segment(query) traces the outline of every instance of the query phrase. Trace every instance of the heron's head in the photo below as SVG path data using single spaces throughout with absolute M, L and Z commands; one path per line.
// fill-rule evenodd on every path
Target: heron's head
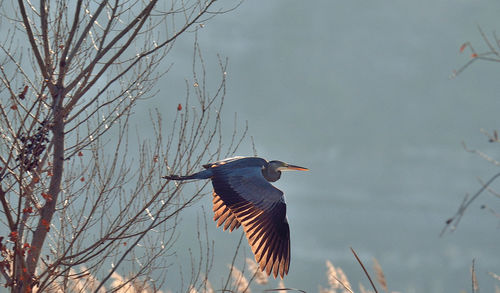
M 299 170 L 300 171 L 308 171 L 309 169 L 302 167 L 294 165 L 289 164 L 281 161 L 270 161 L 267 166 L 263 167 L 263 174 L 266 179 L 271 182 L 274 182 L 280 179 L 281 173 L 281 171 Z

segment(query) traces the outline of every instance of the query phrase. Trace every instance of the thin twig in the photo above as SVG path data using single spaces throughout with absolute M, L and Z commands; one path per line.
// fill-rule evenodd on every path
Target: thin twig
M 223 290 L 227 290 L 226 288 L 228 287 L 231 277 L 233 269 L 236 259 L 237 256 L 244 236 L 244 233 L 241 233 L 241 234 L 237 247 L 233 256 L 232 263 L 231 261 L 231 266 L 227 280 L 225 285 L 224 286 Z
M 464 214 L 465 211 L 468 207 L 483 191 L 487 189 L 489 185 L 499 177 L 500 177 L 500 172 L 496 174 L 483 185 L 470 199 L 466 200 L 463 201 L 455 215 L 447 220 L 445 226 L 441 232 L 440 235 L 441 236 L 445 233 L 449 226 L 453 223 L 455 223 L 454 227 L 455 229 L 457 225 L 461 218 Z
M 375 293 L 379 293 L 378 292 L 370 276 L 361 260 L 359 258 L 357 254 L 351 246 L 350 248 L 351 250 L 358 262 L 361 266 L 365 273 L 365 274 L 369 280 L 373 289 L 374 289 Z

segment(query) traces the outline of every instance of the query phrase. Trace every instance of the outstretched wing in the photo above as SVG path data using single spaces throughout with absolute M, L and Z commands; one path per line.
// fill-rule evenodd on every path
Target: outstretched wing
M 261 270 L 265 270 L 269 276 L 273 272 L 275 279 L 279 273 L 281 277 L 288 273 L 290 258 L 290 236 L 289 227 L 286 217 L 286 206 L 282 192 L 269 183 L 263 176 L 259 165 L 250 167 L 226 168 L 223 167 L 212 169 L 214 173 L 212 180 L 214 191 L 214 210 L 219 219 L 218 226 L 225 221 L 224 228 L 231 227 L 230 230 L 242 225 L 249 243 Z M 238 224 L 233 221 L 235 216 Z

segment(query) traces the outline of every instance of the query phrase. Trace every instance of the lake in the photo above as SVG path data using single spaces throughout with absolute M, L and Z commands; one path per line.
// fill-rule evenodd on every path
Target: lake
M 498 171 L 496 167 L 464 149 L 462 143 L 498 158 L 500 146 L 488 142 L 481 129 L 491 132 L 499 127 L 498 112 L 500 108 L 500 63 L 477 61 L 456 78 L 450 78 L 453 72 L 469 60 L 471 53 L 467 48 L 460 54 L 459 47 L 470 40 L 480 52 L 487 50 L 478 30 L 478 24 L 490 37 L 499 24 L 500 2 L 496 1 L 300 1 L 273 0 L 269 1 L 245 1 L 235 10 L 207 22 L 197 35 L 211 76 L 217 77 L 217 53 L 229 58 L 227 93 L 223 115 L 223 128 L 231 130 L 235 112 L 240 125 L 247 121 L 259 156 L 285 161 L 310 168 L 310 172 L 285 173 L 276 185 L 286 193 L 292 241 L 292 260 L 289 274 L 285 279 L 285 286 L 313 292 L 327 285 L 325 260 L 329 260 L 344 270 L 358 293 L 358 281 L 368 288 L 367 280 L 349 248 L 354 248 L 367 267 L 371 270 L 373 257 L 377 259 L 384 271 L 390 291 L 409 292 L 469 292 L 471 285 L 470 267 L 474 258 L 479 285 L 483 292 L 492 292 L 497 284 L 488 272 L 500 273 L 499 249 L 500 239 L 498 218 L 480 206 L 484 204 L 498 211 L 499 199 L 487 193 L 482 194 L 467 211 L 456 231 L 438 237 L 446 219 L 454 214 L 466 193 L 472 194 L 482 187 L 476 178 L 487 180 Z M 224 233 L 211 222 L 210 195 L 189 210 L 183 218 L 185 229 L 179 243 L 180 253 L 189 245 L 195 246 L 193 220 L 203 204 L 209 215 L 209 235 L 215 239 L 214 263 L 210 278 L 216 289 L 225 275 L 241 232 Z M 192 35 L 178 42 L 170 57 L 174 66 L 159 90 L 173 97 L 183 97 L 183 80 L 190 75 Z M 153 99 L 139 108 L 177 106 L 177 100 L 167 103 Z M 249 138 L 239 150 L 238 155 L 253 155 Z M 250 249 L 244 244 L 245 255 L 252 258 Z M 231 1 L 222 4 L 229 8 Z

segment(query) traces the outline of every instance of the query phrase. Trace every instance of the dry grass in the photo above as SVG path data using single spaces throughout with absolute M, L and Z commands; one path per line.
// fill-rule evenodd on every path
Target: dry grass
M 266 285 L 268 282 L 268 277 L 264 272 L 259 269 L 259 265 L 256 262 L 256 261 L 250 258 L 246 258 L 246 264 L 249 270 L 252 274 L 254 277 L 252 278 L 257 284 L 262 285 Z
M 68 278 L 69 282 L 65 284 L 56 282 L 52 284 L 47 288 L 43 290 L 43 292 L 54 293 L 76 292 L 85 293 L 95 292 L 95 291 L 104 293 L 111 291 L 103 287 L 97 289 L 97 286 L 102 282 L 94 276 L 88 273 L 84 274 L 78 274 L 73 270 L 71 274 L 78 277 Z M 121 293 L 161 293 L 163 291 L 153 288 L 147 280 L 140 280 L 136 278 L 128 279 L 118 273 L 114 272 L 111 277 L 112 281 L 109 287 L 113 288 L 112 292 Z M 37 290 L 35 286 L 34 292 L 42 292 Z M 195 291 L 190 291 L 190 293 L 198 293 Z M 81 269 L 85 271 L 86 267 Z M 205 293 L 211 293 L 210 291 Z
M 231 271 L 230 280 L 232 284 L 232 288 L 227 288 L 219 290 L 214 290 L 210 282 L 206 278 L 203 288 L 197 288 L 191 284 L 186 292 L 190 293 L 213 293 L 219 291 L 237 293 L 251 293 L 251 288 L 252 284 L 260 286 L 269 285 L 268 276 L 259 270 L 257 263 L 248 257 L 242 271 L 233 265 L 227 265 Z M 344 271 L 339 267 L 335 267 L 330 260 L 326 260 L 326 276 L 328 284 L 326 288 L 319 286 L 318 293 L 376 293 L 377 291 L 374 285 L 371 284 L 372 289 L 368 289 L 361 283 L 358 284 L 358 290 L 354 291 L 350 282 Z M 151 287 L 150 283 L 145 280 L 130 280 L 123 276 L 115 272 L 112 276 L 112 281 L 109 288 L 114 288 L 113 292 L 124 293 L 144 293 L 163 292 Z M 96 285 L 101 281 L 89 274 L 78 274 L 72 272 L 73 275 L 78 275 L 79 277 L 70 279 L 70 283 L 64 287 L 60 284 L 53 284 L 50 289 L 44 292 L 59 293 L 70 291 L 83 293 L 94 292 Z M 373 258 L 373 270 L 378 283 L 385 292 L 398 293 L 397 291 L 389 291 L 386 277 L 380 264 L 377 259 Z M 286 287 L 284 281 L 280 280 L 278 284 L 275 288 L 269 288 L 259 291 L 268 292 L 283 292 L 287 291 L 298 292 L 306 292 L 302 290 Z M 472 292 L 479 292 L 479 286 L 476 274 L 475 261 L 473 261 L 471 268 L 471 280 Z M 489 275 L 496 280 L 500 281 L 500 276 L 490 271 Z M 500 293 L 500 287 L 495 284 L 494 293 Z M 106 288 L 100 288 L 99 292 L 108 292 Z M 245 270 L 248 276 L 245 276 Z M 364 263 L 360 264 L 364 267 Z
M 475 270 L 475 261 L 473 258 L 471 270 L 472 284 L 472 292 L 479 292 L 479 287 Z
M 387 282 L 384 274 L 382 268 L 376 258 L 373 258 L 373 268 L 377 277 L 377 280 L 383 289 L 384 291 L 388 292 Z
M 251 293 L 251 291 L 249 287 L 250 284 L 247 279 L 244 275 L 242 271 L 237 268 L 233 266 L 229 265 L 229 267 L 231 270 L 231 276 L 233 285 L 235 288 L 235 292 L 247 293 Z
M 336 268 L 328 259 L 326 262 L 327 271 L 326 274 L 330 288 L 326 289 L 320 289 L 320 291 L 328 290 L 325 292 L 330 292 L 334 293 L 338 292 L 345 293 L 353 293 L 350 282 L 349 281 L 343 270 L 339 267 Z

